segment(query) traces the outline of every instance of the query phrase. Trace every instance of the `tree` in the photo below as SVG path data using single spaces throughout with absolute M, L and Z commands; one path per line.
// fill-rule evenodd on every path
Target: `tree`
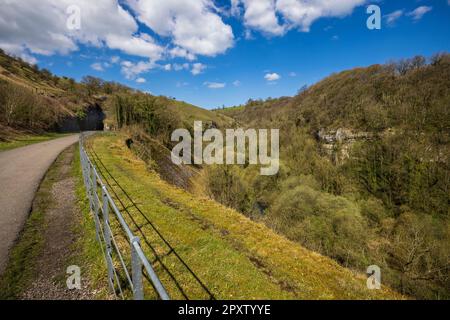
M 430 216 L 421 217 L 409 212 L 405 212 L 399 218 L 395 226 L 390 240 L 388 244 L 388 262 L 391 268 L 400 272 L 400 291 L 405 294 L 409 294 L 419 291 L 421 295 L 427 294 L 417 289 L 417 283 L 423 281 L 445 284 L 448 285 L 450 269 L 448 262 L 449 256 L 448 249 L 448 233 L 436 231 Z M 438 243 L 434 237 L 438 233 L 445 237 L 447 243 Z
M 103 80 L 95 77 L 90 76 L 86 76 L 82 79 L 81 83 L 85 85 L 88 91 L 88 95 L 91 96 L 96 94 L 99 93 L 103 85 Z

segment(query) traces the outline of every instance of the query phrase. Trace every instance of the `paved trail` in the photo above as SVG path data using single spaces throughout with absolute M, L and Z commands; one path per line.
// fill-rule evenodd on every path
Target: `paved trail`
M 4 152 L 0 152 L 0 275 L 6 266 L 9 251 L 13 245 L 23 226 L 29 214 L 35 194 L 43 177 L 51 165 L 62 151 L 78 141 L 79 135 L 70 136 L 28 146 Z

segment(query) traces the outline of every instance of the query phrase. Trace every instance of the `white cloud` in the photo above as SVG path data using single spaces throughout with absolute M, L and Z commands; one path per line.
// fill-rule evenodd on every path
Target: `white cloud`
M 409 16 L 413 18 L 413 19 L 417 21 L 421 19 L 427 13 L 431 11 L 432 11 L 432 7 L 428 6 L 421 6 L 410 12 L 406 15 Z
M 128 54 L 141 56 L 152 59 L 159 59 L 164 49 L 155 43 L 151 37 L 143 34 L 135 36 L 138 26 L 132 15 L 120 6 L 117 0 L 104 0 L 100 1 L 78 0 L 75 4 L 80 8 L 81 16 L 81 30 L 71 30 L 66 26 L 69 15 L 65 12 L 69 6 L 73 4 L 73 0 L 24 0 L 18 1 L 0 0 L 0 47 L 12 54 L 20 55 L 26 53 L 46 55 L 65 54 L 78 50 L 79 44 L 98 47 L 106 46 L 110 48 L 120 50 Z
M 241 86 L 241 82 L 238 80 L 237 80 L 232 83 L 233 85 L 233 86 L 237 87 Z
M 190 68 L 190 64 L 189 63 L 186 63 L 182 64 L 173 64 L 173 68 L 175 71 L 188 70 Z
M 389 14 L 385 15 L 385 17 L 387 24 L 391 25 L 395 23 L 399 18 L 403 16 L 404 12 L 403 10 L 397 10 Z
M 231 5 L 230 12 L 231 16 L 240 16 L 241 12 L 240 4 L 240 0 L 231 0 Z
M 112 56 L 110 60 L 110 61 L 112 64 L 116 64 L 120 62 L 121 58 L 118 56 Z
M 291 27 L 299 28 L 302 31 L 309 32 L 311 26 L 317 19 L 325 17 L 343 17 L 352 13 L 354 8 L 365 3 L 367 0 L 342 0 L 338 1 L 332 0 L 312 0 L 308 1 L 292 0 L 278 0 L 276 5 L 277 9 L 289 23 Z
M 268 81 L 271 82 L 276 81 L 282 78 L 281 77 L 279 74 L 275 73 L 269 73 L 267 74 L 266 74 L 264 78 Z
M 161 59 L 163 54 L 164 50 L 161 46 L 157 45 L 151 37 L 146 34 L 140 34 L 139 36 L 127 37 L 115 35 L 108 35 L 106 40 L 108 45 L 111 49 L 118 49 L 128 54 L 143 57 L 147 57 L 154 61 Z
M 157 67 L 157 66 L 154 62 L 150 61 L 146 62 L 145 61 L 141 61 L 137 63 L 135 63 L 128 61 L 123 61 L 121 64 L 122 68 L 121 69 L 123 75 L 128 79 L 134 79 L 138 76 L 143 73 L 145 73 Z
M 343 17 L 352 13 L 354 8 L 367 2 L 367 0 L 311 0 L 307 1 L 301 0 L 239 0 L 244 6 L 245 10 L 244 17 L 244 21 L 247 27 L 275 36 L 283 35 L 287 31 L 293 28 L 296 28 L 304 32 L 309 32 L 311 25 L 317 20 L 324 17 Z
M 269 34 L 276 35 L 282 35 L 285 31 L 285 27 L 281 26 L 278 19 L 276 13 L 275 0 L 242 0 L 245 8 L 244 19 L 246 26 L 250 27 L 250 28 L 259 30 Z
M 184 87 L 189 85 L 189 83 L 187 82 L 177 82 L 176 85 L 177 89 L 178 88 Z
M 140 84 L 146 83 L 146 79 L 141 77 L 137 79 L 136 78 L 136 82 Z
M 201 63 L 194 63 L 192 66 L 191 73 L 194 75 L 198 75 L 202 73 L 207 67 L 207 66 Z
M 38 62 L 38 60 L 33 56 L 25 52 L 23 52 L 15 55 L 19 56 L 19 57 L 26 62 L 27 62 L 32 65 L 37 64 Z M 1 48 L 1 44 L 0 46 Z
M 103 72 L 104 70 L 103 65 L 100 63 L 93 63 L 91 66 L 92 69 L 96 71 Z
M 205 82 L 204 85 L 206 86 L 210 89 L 221 89 L 226 87 L 226 83 L 212 82 Z
M 196 59 L 196 56 L 185 49 L 178 47 L 172 48 L 169 52 L 172 58 L 182 58 L 192 61 Z
M 175 45 L 188 51 L 189 53 L 209 56 L 213 56 L 223 53 L 228 49 L 233 46 L 234 40 L 233 32 L 231 27 L 223 22 L 221 18 L 216 12 L 214 0 L 125 0 L 135 12 L 139 21 L 146 25 L 159 35 L 166 37 L 170 37 Z

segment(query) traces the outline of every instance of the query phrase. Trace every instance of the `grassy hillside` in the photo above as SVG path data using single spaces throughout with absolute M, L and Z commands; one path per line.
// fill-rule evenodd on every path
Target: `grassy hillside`
M 136 91 L 118 83 L 105 81 L 101 79 L 89 76 L 84 77 L 80 83 L 70 78 L 54 76 L 51 72 L 7 55 L 0 50 L 0 140 L 12 140 L 17 136 L 25 134 L 41 134 L 45 132 L 58 130 L 64 123 L 65 119 L 83 120 L 90 109 L 101 109 L 106 115 L 106 124 L 112 128 L 134 125 L 140 117 L 144 117 L 147 121 L 145 128 L 153 127 L 151 134 L 165 132 L 164 127 L 172 126 L 185 127 L 192 126 L 194 120 L 202 121 L 219 126 L 228 125 L 234 121 L 229 117 L 198 108 L 190 104 L 162 96 L 155 96 Z
M 402 297 L 387 288 L 379 291 L 368 290 L 366 286 L 366 277 L 341 267 L 330 259 L 308 250 L 276 234 L 261 223 L 254 222 L 237 212 L 207 198 L 198 197 L 164 182 L 154 170 L 149 171 L 147 165 L 133 154 L 125 145 L 126 136 L 105 135 L 95 138 L 90 142 L 91 152 L 94 150 L 105 166 L 132 197 L 139 207 L 177 251 L 217 299 L 398 299 Z M 178 280 L 189 298 L 206 299 L 205 294 L 192 279 L 177 266 L 171 255 L 165 255 L 161 245 L 143 219 L 136 213 L 135 218 L 160 253 L 163 262 L 167 264 Z M 158 263 L 154 267 L 173 298 L 184 298 Z

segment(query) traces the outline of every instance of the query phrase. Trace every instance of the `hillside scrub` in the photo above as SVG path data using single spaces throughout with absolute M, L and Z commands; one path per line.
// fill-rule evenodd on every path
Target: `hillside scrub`
M 441 54 L 428 59 L 417 57 L 387 64 L 355 69 L 335 74 L 308 88 L 304 88 L 293 98 L 269 99 L 265 101 L 249 101 L 248 105 L 216 111 L 232 117 L 243 126 L 254 128 L 280 128 L 281 164 L 280 174 L 269 179 L 263 179 L 253 172 L 251 166 L 232 169 L 232 180 L 227 172 L 207 167 L 211 177 L 208 181 L 210 194 L 216 200 L 229 205 L 255 220 L 264 222 L 276 231 L 305 246 L 333 258 L 342 265 L 362 271 L 370 264 L 381 266 L 384 282 L 403 293 L 419 298 L 430 299 L 449 299 L 450 211 L 450 159 L 450 108 L 450 54 Z M 332 141 L 331 153 L 324 148 L 325 141 L 320 138 L 319 132 L 341 129 L 361 134 L 351 142 Z M 231 202 L 229 192 L 220 187 L 228 181 L 237 181 L 240 188 Z M 333 155 L 341 154 L 344 147 L 347 154 L 344 161 L 337 162 Z
M 0 51 L 0 125 L 30 133 L 55 132 L 67 119 L 84 120 L 90 108 L 101 108 L 111 119 L 110 101 L 117 95 L 126 93 L 133 94 L 134 90 L 118 83 L 106 81 L 92 76 L 86 76 L 79 82 L 67 77 L 59 77 L 46 70 L 30 64 L 18 58 L 14 58 Z M 0 139 L 2 134 L 0 131 Z

